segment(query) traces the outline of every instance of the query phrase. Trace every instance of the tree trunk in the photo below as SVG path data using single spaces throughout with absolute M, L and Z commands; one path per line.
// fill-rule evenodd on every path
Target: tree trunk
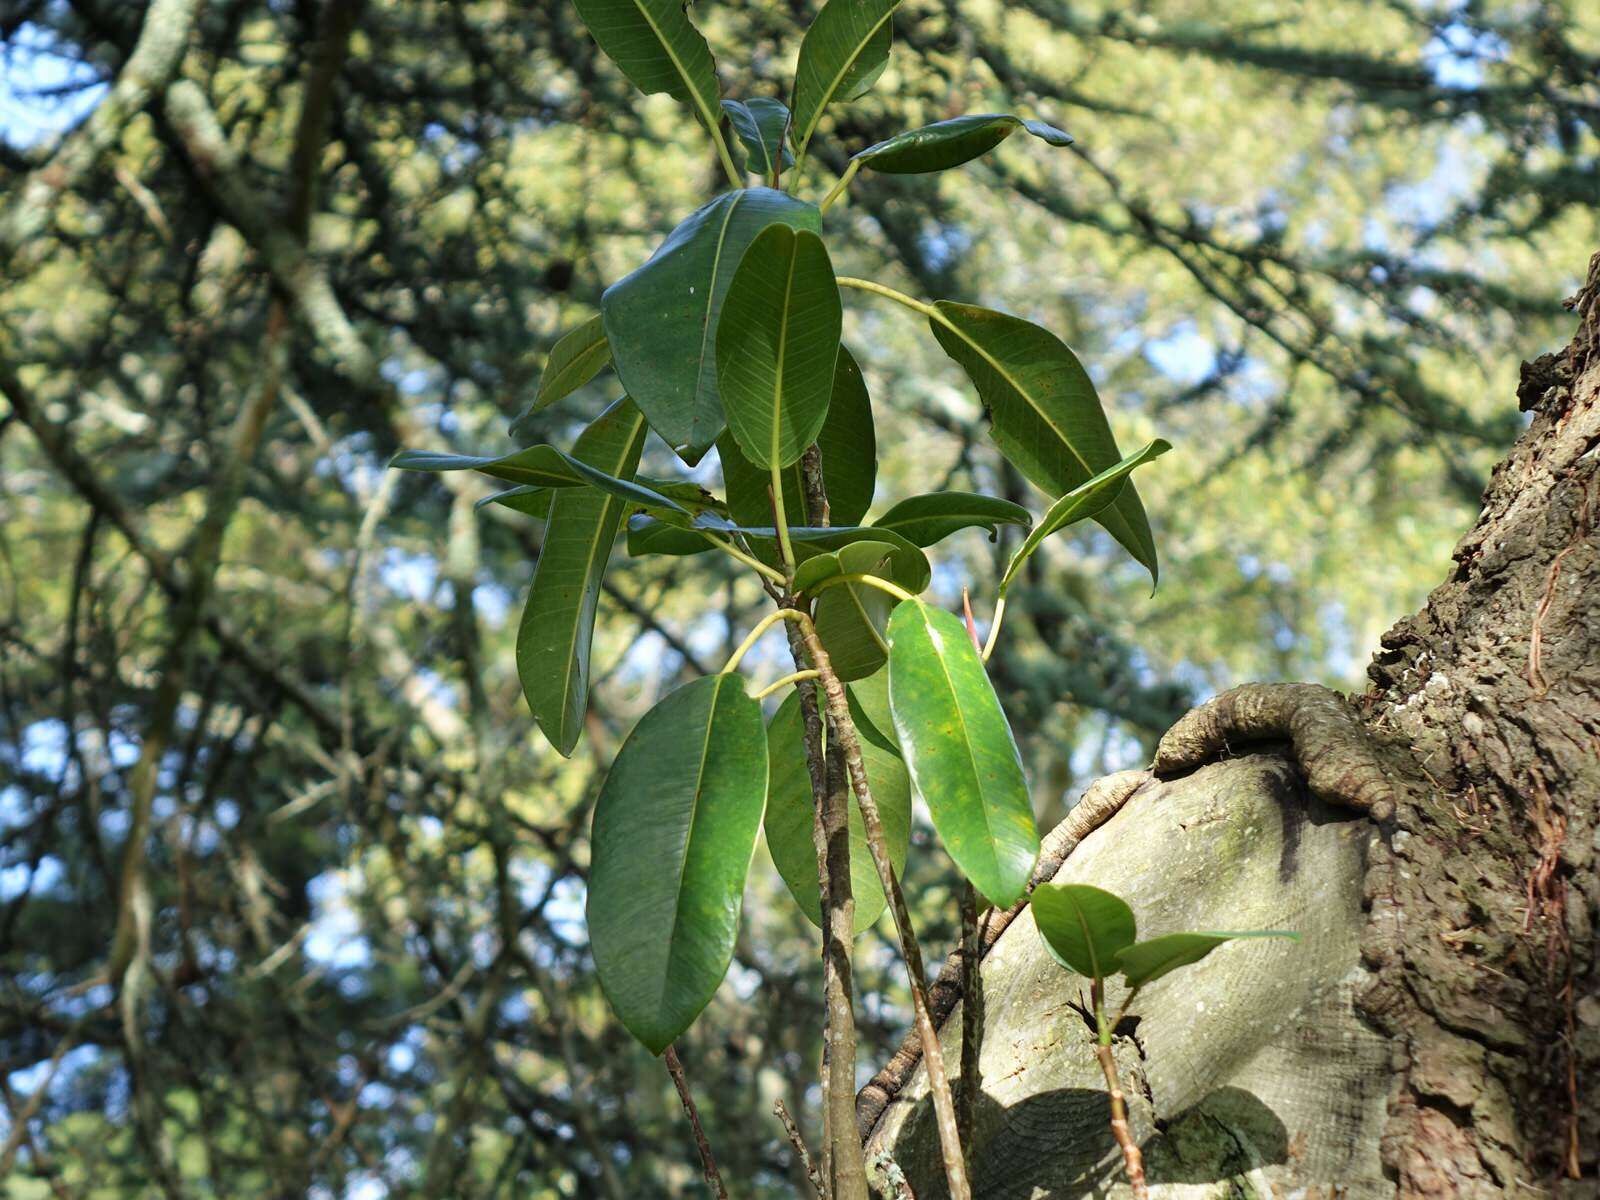
M 1367 725 L 1394 745 L 1410 781 L 1367 873 L 1369 912 L 1362 947 L 1377 977 L 1361 1001 L 1363 1011 L 1396 1043 L 1397 1087 L 1384 1143 L 1384 1160 L 1406 1196 L 1495 1196 L 1526 1183 L 1594 1195 L 1600 1136 L 1600 983 L 1596 976 L 1595 932 L 1600 892 L 1595 866 L 1597 808 L 1600 804 L 1600 552 L 1594 524 L 1600 505 L 1600 254 L 1577 301 L 1580 326 L 1569 348 L 1525 366 L 1519 398 L 1533 422 L 1490 481 L 1479 522 L 1455 551 L 1456 570 L 1418 614 L 1392 628 L 1369 671 L 1375 687 L 1363 701 Z
M 1240 688 L 1190 715 L 1165 737 L 1154 767 L 1054 875 L 1118 890 L 1134 905 L 1144 936 L 1182 929 L 1271 927 L 1299 929 L 1303 941 L 1235 943 L 1145 989 L 1118 1043 L 1135 1134 L 1144 1141 L 1153 1192 L 1174 1196 L 1305 1195 L 1440 1197 L 1600 1194 L 1600 982 L 1596 966 L 1600 752 L 1600 254 L 1574 304 L 1580 325 L 1569 348 L 1525 366 L 1519 398 L 1532 423 L 1492 478 L 1477 525 L 1455 550 L 1455 569 L 1420 612 L 1386 634 L 1354 713 L 1322 690 L 1301 685 Z M 1026 912 L 991 919 L 992 942 L 981 971 L 984 1005 L 978 1112 L 971 1142 L 975 1195 L 998 1198 L 1125 1193 L 1086 1023 L 1072 1006 L 1083 982 L 1046 956 Z M 873 1152 L 893 1156 L 922 1200 L 941 1194 L 923 1081 L 904 1050 L 862 1094 L 857 1109 Z M 959 1061 L 958 980 L 950 968 L 940 982 L 948 1060 Z

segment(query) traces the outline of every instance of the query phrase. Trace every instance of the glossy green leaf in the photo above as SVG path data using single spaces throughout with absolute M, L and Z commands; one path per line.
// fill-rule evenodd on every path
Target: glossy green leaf
M 722 194 L 679 224 L 645 264 L 604 291 L 601 306 L 605 330 L 622 385 L 645 414 L 652 428 L 690 465 L 697 463 L 725 426 L 715 354 L 717 330 L 727 289 L 746 249 L 762 230 L 776 223 L 820 233 L 820 217 L 815 206 L 769 188 L 749 188 Z
M 1122 458 L 1091 380 L 1071 350 L 1049 331 L 1016 317 L 975 306 L 939 301 L 929 323 L 941 345 L 966 371 L 992 417 L 990 434 L 1004 455 L 1030 481 L 1054 498 L 1064 495 Z M 1157 579 L 1157 555 L 1147 516 L 1131 482 L 1096 519 Z
M 922 550 L 892 531 L 866 526 L 841 526 L 819 527 L 794 526 L 788 531 L 799 563 L 859 541 L 884 541 L 896 546 L 893 579 L 914 593 L 927 587 L 929 576 L 928 560 Z M 669 523 L 650 516 L 638 516 L 629 520 L 629 554 L 694 554 L 709 546 L 690 529 L 685 528 L 681 516 Z M 767 558 L 776 552 L 776 530 L 771 526 L 742 526 L 710 513 L 694 517 L 690 525 L 723 535 L 737 535 L 746 541 L 757 554 Z
M 960 618 L 915 599 L 898 604 L 888 622 L 890 702 L 896 733 L 915 788 L 927 804 L 941 840 L 962 872 L 991 903 L 1005 907 L 1022 896 L 1039 852 L 1039 840 L 1022 763 L 1010 729 L 984 667 Z
M 1281 938 L 1299 941 L 1299 934 L 1288 931 L 1261 930 L 1233 932 L 1184 932 L 1157 937 L 1120 949 L 1115 955 L 1116 969 L 1120 969 L 1130 987 L 1140 987 L 1176 969 L 1200 961 L 1219 945 L 1232 940 L 1250 938 Z
M 602 318 L 598 315 L 564 335 L 551 350 L 534 400 L 512 424 L 510 432 L 513 439 L 522 440 L 527 433 L 530 418 L 564 398 L 594 378 L 611 360 L 610 347 L 605 335 Z
M 1077 884 L 1042 883 L 1034 889 L 1030 901 L 1036 925 L 1049 952 L 1066 967 L 1088 978 L 1107 978 L 1118 970 L 1117 955 L 1132 945 L 1137 935 L 1135 917 L 1130 907 L 1114 894 L 1092 886 Z
M 813 233 L 779 224 L 764 229 L 748 247 L 730 284 L 715 339 L 720 392 L 730 433 L 746 457 L 760 469 L 783 468 L 796 462 L 821 431 L 832 391 L 842 318 L 842 306 L 831 262 L 821 239 Z
M 820 451 L 831 522 L 846 526 L 858 523 L 870 507 L 875 488 L 877 462 L 875 436 L 870 400 L 859 366 L 846 347 L 840 345 L 826 418 L 816 440 Z M 729 512 L 742 525 L 770 525 L 773 515 L 769 501 L 770 473 L 751 464 L 730 435 L 717 439 Z M 801 465 L 797 462 L 782 470 L 786 517 L 791 526 L 808 526 Z
M 879 573 L 914 594 L 923 591 L 931 580 L 931 565 L 922 550 L 891 531 L 858 526 L 835 526 L 823 528 L 796 527 L 789 530 L 799 570 L 814 556 L 842 552 L 860 543 L 884 543 L 893 547 L 893 552 Z M 755 545 L 764 548 L 771 538 L 771 530 L 748 530 L 747 538 Z M 849 561 L 857 565 L 863 560 L 856 558 Z
M 726 974 L 736 940 L 743 891 L 765 805 L 767 782 L 767 744 L 759 705 L 747 695 L 737 674 L 705 676 L 671 693 L 640 720 L 619 751 L 597 799 L 593 822 L 587 906 L 588 928 L 595 965 L 603 991 L 623 1024 L 654 1053 L 660 1054 L 702 1011 Z
M 712 543 L 691 528 L 687 529 L 643 514 L 630 517 L 627 525 L 626 548 L 630 557 L 643 557 L 653 555 L 675 557 L 698 555 L 715 549 Z
M 859 365 L 848 349 L 841 344 L 838 354 L 827 418 L 817 439 L 829 503 L 831 522 L 845 527 L 859 523 L 870 507 L 875 491 L 877 464 L 875 432 L 869 394 Z
M 687 514 L 687 510 L 671 499 L 629 479 L 621 479 L 583 460 L 549 445 L 535 445 L 498 458 L 418 451 L 402 451 L 389 463 L 394 468 L 433 472 L 472 470 L 514 483 L 536 487 L 566 488 L 591 486 L 634 505 Z
M 832 668 L 842 680 L 850 681 L 869 676 L 879 671 L 888 660 L 887 624 L 895 604 L 893 597 L 875 588 L 857 583 L 849 583 L 830 589 L 819 599 L 814 618 L 817 633 L 829 654 Z
M 829 579 L 848 573 L 870 573 L 890 559 L 897 549 L 892 543 L 875 541 L 859 541 L 835 552 L 820 554 L 807 559 L 797 566 L 794 581 L 794 590 L 798 593 L 810 592 Z
M 520 623 L 516 651 L 518 675 L 536 723 L 560 755 L 570 755 L 582 733 L 589 689 L 591 643 L 601 583 L 628 501 L 608 491 L 583 487 L 560 489 L 551 496 L 542 547 Z M 578 438 L 573 455 L 613 478 L 627 478 L 635 471 L 648 429 L 637 408 L 624 397 L 608 408 Z
M 789 110 L 782 102 L 768 98 L 757 98 L 746 101 L 722 100 L 722 107 L 748 155 L 747 168 L 770 184 L 795 162 L 786 140 L 791 119 Z
M 770 854 L 794 900 L 812 923 L 821 926 L 817 860 L 813 838 L 814 801 L 804 748 L 804 735 L 797 694 L 788 695 L 768 725 L 769 789 L 764 827 Z M 860 709 L 854 686 L 848 690 L 850 707 L 860 733 L 864 765 L 884 826 L 891 861 L 898 873 L 904 869 L 911 824 L 910 783 L 903 761 Z M 850 871 L 855 908 L 854 928 L 857 933 L 873 925 L 887 904 L 867 843 L 859 809 L 852 800 L 849 805 Z
M 872 522 L 872 527 L 893 530 L 920 547 L 927 547 L 963 529 L 977 527 L 988 531 L 992 541 L 1002 523 L 1026 527 L 1032 524 L 1032 516 L 1021 506 L 1000 498 L 965 492 L 942 492 L 914 496 L 900 502 Z
M 804 36 L 799 53 L 794 88 L 794 139 L 797 155 L 802 159 L 824 111 L 831 102 L 855 98 L 870 88 L 886 67 L 892 45 L 892 15 L 900 0 L 827 0 Z
M 1057 500 L 1013 556 L 999 586 L 999 594 L 1004 595 L 1012 581 L 1045 538 L 1075 523 L 1095 516 L 1115 501 L 1124 481 L 1133 470 L 1168 451 L 1172 446 L 1163 439 L 1155 439 L 1138 451 L 1077 487 Z
M 814 616 L 816 632 L 828 652 L 833 670 L 845 681 L 861 679 L 879 672 L 888 658 L 887 624 L 897 600 L 880 588 L 856 581 L 831 585 L 819 591 Z M 803 571 L 811 588 L 836 575 L 872 574 L 898 584 L 914 594 L 924 590 L 932 576 L 925 559 L 918 550 L 919 561 L 903 553 L 897 554 L 889 542 L 870 540 L 854 542 L 830 553 L 804 560 L 797 569 L 797 588 Z
M 645 95 L 666 93 L 689 108 L 706 128 L 715 128 L 719 120 L 720 89 L 714 61 L 705 38 L 692 26 L 683 0 L 573 0 L 576 8 L 597 45 Z
M 479 499 L 474 505 L 475 511 L 491 504 L 498 504 L 541 520 L 548 517 L 553 497 L 558 489 L 554 489 L 529 485 L 520 485 Z
M 691 514 L 726 514 L 726 504 L 690 480 L 637 476 L 631 481 L 640 487 L 668 500 Z M 547 516 L 552 493 L 559 489 L 530 485 L 521 485 L 483 497 L 474 503 L 475 510 L 490 504 L 498 504 L 541 519 Z M 629 509 L 682 522 L 684 513 L 655 504 L 634 503 Z
M 982 155 L 1007 138 L 1018 129 L 1023 129 L 1054 146 L 1067 146 L 1074 140 L 1063 131 L 1040 121 L 1023 119 L 1007 114 L 969 114 L 903 132 L 858 152 L 853 158 L 864 166 L 883 173 L 908 174 L 932 172 L 953 168 Z
M 887 670 L 881 670 L 868 677 L 851 682 L 848 689 L 851 701 L 853 718 L 862 737 L 876 742 L 899 757 L 903 757 L 894 727 L 889 697 L 889 674 Z

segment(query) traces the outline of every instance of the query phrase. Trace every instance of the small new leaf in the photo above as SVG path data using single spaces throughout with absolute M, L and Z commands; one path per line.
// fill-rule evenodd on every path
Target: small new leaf
M 1105 979 L 1119 969 L 1117 954 L 1133 945 L 1137 934 L 1135 917 L 1130 907 L 1114 894 L 1089 885 L 1044 883 L 1034 889 L 1030 901 L 1036 925 L 1049 952 L 1066 967 L 1089 979 Z
M 510 429 L 511 436 L 521 442 L 527 433 L 527 423 L 531 417 L 561 400 L 594 378 L 611 360 L 611 350 L 604 331 L 602 318 L 598 314 L 559 339 L 551 351 L 534 400 L 515 420 Z
M 1164 439 L 1155 439 L 1138 451 L 1077 487 L 1057 500 L 1012 557 L 999 586 L 998 592 L 1002 597 L 1018 573 L 1045 538 L 1073 524 L 1095 516 L 1116 500 L 1127 476 L 1136 468 L 1163 454 L 1172 447 Z
M 782 102 L 768 98 L 756 98 L 746 101 L 722 100 L 722 106 L 734 131 L 748 154 L 747 168 L 760 175 L 765 182 L 774 183 L 783 172 L 793 165 L 794 159 L 786 140 L 791 118 L 788 108 Z
M 797 594 L 812 592 L 823 582 L 844 574 L 872 573 L 895 554 L 897 547 L 889 542 L 859 541 L 834 552 L 816 555 L 800 563 L 795 572 L 793 587 Z
M 879 672 L 887 660 L 888 644 L 886 629 L 896 599 L 874 585 L 854 581 L 832 584 L 819 592 L 814 619 L 818 635 L 829 654 L 834 671 L 844 680 L 858 680 Z M 873 575 L 893 581 L 914 594 L 925 589 L 931 577 L 926 558 L 917 550 L 905 551 L 906 543 L 895 535 L 884 534 L 895 541 L 856 541 L 830 553 L 806 559 L 797 567 L 796 588 L 802 590 L 814 590 L 827 579 L 841 575 Z
M 939 171 L 959 166 L 987 152 L 1021 128 L 1053 146 L 1068 146 L 1073 140 L 1068 134 L 1043 122 L 1023 119 L 1007 114 L 969 114 L 900 133 L 857 153 L 853 158 L 864 166 L 883 173 L 909 174 Z
M 992 541 L 997 535 L 999 526 L 1005 523 L 1026 527 L 1032 524 L 1031 514 L 1021 506 L 1000 498 L 961 492 L 943 492 L 914 496 L 899 502 L 871 523 L 877 528 L 892 530 L 918 546 L 927 547 L 965 528 L 976 527 L 987 530 Z
M 1116 952 L 1116 963 L 1131 989 L 1141 987 L 1178 968 L 1198 962 L 1219 946 L 1231 940 L 1251 938 L 1281 938 L 1298 941 L 1300 934 L 1288 931 L 1263 930 L 1231 932 L 1188 932 L 1165 935 L 1122 948 Z

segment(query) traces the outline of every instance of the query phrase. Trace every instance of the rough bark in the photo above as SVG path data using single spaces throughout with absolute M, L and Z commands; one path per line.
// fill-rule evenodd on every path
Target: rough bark
M 1594 525 L 1600 496 L 1600 261 L 1598 254 L 1574 306 L 1581 320 L 1571 346 L 1526 366 L 1519 398 L 1532 423 L 1491 479 L 1479 521 L 1454 552 L 1455 570 L 1419 613 L 1389 631 L 1369 671 L 1375 686 L 1364 702 L 1366 725 L 1393 745 L 1408 781 L 1366 879 L 1370 913 L 1362 949 L 1376 976 L 1361 1001 L 1363 1010 L 1394 1041 L 1398 1088 L 1383 1145 L 1386 1164 L 1406 1196 L 1490 1196 L 1529 1186 L 1575 1195 L 1595 1196 L 1600 1127 L 1600 980 L 1596 976 L 1595 928 L 1600 892 L 1595 866 L 1597 808 L 1600 804 L 1600 553 Z
M 1237 688 L 1186 717 L 1163 740 L 1154 768 L 1112 819 L 1047 864 L 1042 876 L 1095 882 L 1129 897 L 1147 934 L 1182 928 L 1280 926 L 1309 934 L 1300 946 L 1234 945 L 1148 989 L 1116 1049 L 1156 1195 L 1600 1196 L 1600 983 L 1596 963 L 1600 710 L 1600 254 L 1573 306 L 1580 324 L 1570 347 L 1525 366 L 1519 397 L 1532 422 L 1490 481 L 1477 525 L 1455 550 L 1455 569 L 1418 614 L 1389 631 L 1369 671 L 1374 687 L 1351 708 L 1326 690 L 1294 684 Z M 986 916 L 982 1084 L 972 1148 L 976 1194 L 995 1198 L 1124 1194 L 1087 1027 L 1071 1006 L 1079 981 L 1044 955 L 1028 915 Z M 857 1108 L 873 1153 L 894 1156 L 922 1198 L 940 1194 L 928 1161 L 924 1085 L 904 1050 L 863 1092 Z M 950 964 L 934 989 L 948 1046 L 958 1039 L 959 976 Z

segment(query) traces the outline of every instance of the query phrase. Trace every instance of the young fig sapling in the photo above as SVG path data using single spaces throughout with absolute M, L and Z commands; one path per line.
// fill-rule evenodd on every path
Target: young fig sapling
M 1227 941 L 1249 938 L 1300 938 L 1297 933 L 1276 930 L 1172 933 L 1138 942 L 1136 918 L 1129 904 L 1108 891 L 1085 884 L 1042 883 L 1033 890 L 1030 901 L 1035 923 L 1045 947 L 1060 964 L 1091 981 L 1090 1013 L 1095 1027 L 1095 1052 L 1109 1091 L 1111 1131 L 1123 1153 L 1125 1170 L 1136 1197 L 1147 1196 L 1142 1153 L 1129 1125 L 1126 1104 L 1113 1053 L 1114 1035 L 1143 987 L 1179 968 L 1198 962 Z M 1114 1016 L 1107 1016 L 1106 981 L 1119 973 L 1128 991 Z

